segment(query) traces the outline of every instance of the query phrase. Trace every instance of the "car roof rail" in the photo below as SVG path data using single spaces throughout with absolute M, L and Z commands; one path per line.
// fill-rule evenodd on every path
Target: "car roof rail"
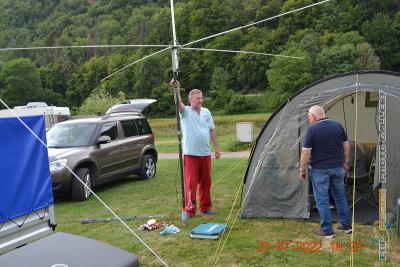
M 102 116 L 100 115 L 80 115 L 76 116 L 73 116 L 67 119 L 70 120 L 80 119 L 89 118 L 99 118 Z

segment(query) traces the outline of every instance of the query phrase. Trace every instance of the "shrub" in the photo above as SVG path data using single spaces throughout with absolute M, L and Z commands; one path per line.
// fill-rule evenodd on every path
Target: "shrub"
M 116 97 L 111 96 L 110 94 L 103 89 L 98 89 L 90 94 L 84 101 L 77 111 L 77 115 L 94 115 L 105 114 L 108 109 L 113 106 L 124 101 L 125 97 L 124 92 L 119 92 Z
M 225 106 L 225 110 L 227 114 L 233 114 L 248 113 L 251 111 L 256 109 L 256 107 L 253 102 L 248 100 L 247 97 L 238 94 L 234 94 L 231 98 L 228 105 Z
M 231 152 L 242 151 L 250 150 L 253 146 L 255 143 L 255 141 L 251 142 L 252 143 L 243 142 L 239 142 L 232 138 L 229 142 L 227 148 L 227 150 Z

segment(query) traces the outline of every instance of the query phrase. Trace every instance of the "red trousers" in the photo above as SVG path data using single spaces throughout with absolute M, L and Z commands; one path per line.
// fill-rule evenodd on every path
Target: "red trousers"
M 211 209 L 211 194 L 210 190 L 211 186 L 211 156 L 196 156 L 184 155 L 184 165 L 185 187 L 185 209 L 189 216 L 194 216 L 196 213 L 196 196 L 197 186 L 199 186 L 200 213 L 202 213 L 206 211 Z

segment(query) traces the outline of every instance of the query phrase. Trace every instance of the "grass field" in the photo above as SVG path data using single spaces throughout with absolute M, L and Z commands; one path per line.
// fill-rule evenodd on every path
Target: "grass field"
M 236 142 L 236 122 L 253 122 L 254 130 L 254 139 L 256 138 L 260 130 L 264 125 L 271 114 L 262 113 L 260 114 L 244 114 L 240 115 L 218 116 L 213 117 L 215 122 L 219 145 L 222 151 L 231 151 Z M 168 119 L 150 119 L 149 122 L 156 137 L 156 144 L 157 150 L 161 153 L 178 152 L 178 146 L 176 124 L 176 118 L 170 118 Z
M 311 244 L 319 240 L 310 233 L 318 224 L 314 222 L 276 219 L 242 219 L 237 217 L 240 200 L 240 193 L 236 200 L 248 159 L 223 159 L 213 162 L 213 182 L 212 191 L 213 205 L 218 214 L 208 217 L 197 216 L 189 221 L 189 227 L 183 227 L 180 216 L 181 201 L 177 160 L 160 160 L 158 164 L 158 174 L 153 180 L 140 180 L 134 176 L 94 190 L 119 216 L 150 215 L 166 214 L 165 222 L 173 224 L 182 230 L 179 234 L 164 237 L 159 235 L 159 231 L 137 231 L 137 226 L 148 220 L 126 222 L 169 266 L 212 266 L 213 259 L 218 258 L 217 266 L 349 266 L 350 256 L 349 251 L 350 235 L 339 234 L 332 240 L 336 243 L 343 242 L 342 251 L 331 253 L 331 242 L 325 242 L 324 247 L 328 250 L 321 252 L 300 252 L 298 245 L 307 241 Z M 57 201 L 55 207 L 58 231 L 68 232 L 100 240 L 134 253 L 139 257 L 141 266 L 160 266 L 158 259 L 127 230 L 118 222 L 82 224 L 78 221 L 85 218 L 109 217 L 112 215 L 92 196 L 89 201 L 83 202 Z M 400 266 L 400 243 L 398 239 L 389 245 L 387 255 L 388 261 L 382 264 L 378 260 L 378 245 L 371 242 L 370 226 L 356 226 L 353 240 L 360 241 L 363 247 L 359 252 L 354 254 L 354 266 Z M 209 240 L 194 240 L 189 237 L 191 229 L 203 222 L 226 222 L 231 214 L 228 224 L 230 230 L 221 238 L 222 242 Z M 287 251 L 277 251 L 276 244 L 280 241 L 291 241 Z M 268 252 L 266 240 L 271 244 Z M 218 257 L 214 257 L 217 251 L 221 251 Z

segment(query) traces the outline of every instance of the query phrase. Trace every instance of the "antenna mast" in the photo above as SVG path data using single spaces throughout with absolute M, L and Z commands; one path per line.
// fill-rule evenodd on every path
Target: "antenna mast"
M 182 206 L 182 221 L 185 226 L 188 219 L 185 208 L 185 190 L 183 170 L 182 147 L 182 141 L 181 128 L 179 110 L 179 92 L 180 88 L 174 86 L 174 92 L 175 96 L 177 128 L 178 141 L 179 151 L 179 162 L 181 181 Z M 174 5 L 173 0 L 170 0 L 171 16 L 172 24 L 173 38 L 172 57 L 172 61 L 173 79 L 176 80 L 178 79 L 179 66 L 178 51 L 178 42 L 176 34 L 175 20 L 174 11 Z

